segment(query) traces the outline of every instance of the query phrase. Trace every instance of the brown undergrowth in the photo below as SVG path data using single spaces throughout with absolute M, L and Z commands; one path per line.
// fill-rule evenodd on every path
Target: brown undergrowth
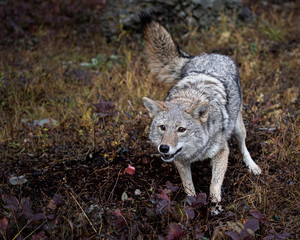
M 230 161 L 223 187 L 223 198 L 224 214 L 214 217 L 209 216 L 210 203 L 205 198 L 209 192 L 210 174 L 209 161 L 193 165 L 193 177 L 196 189 L 201 194 L 186 201 L 179 177 L 173 165 L 162 163 L 147 138 L 150 120 L 141 102 L 143 95 L 162 100 L 170 87 L 157 82 L 149 73 L 146 67 L 140 35 L 124 31 L 110 43 L 98 34 L 76 34 L 73 29 L 58 30 L 55 34 L 42 25 L 28 38 L 18 41 L 13 45 L 2 46 L 0 52 L 0 100 L 1 106 L 0 119 L 1 199 L 0 231 L 2 239 L 231 239 L 299 239 L 299 164 L 300 150 L 299 83 L 300 47 L 294 20 L 293 9 L 281 12 L 270 10 L 266 13 L 254 8 L 258 17 L 248 24 L 223 18 L 221 24 L 213 26 L 207 31 L 190 28 L 189 34 L 174 33 L 179 44 L 187 51 L 193 54 L 201 52 L 217 52 L 232 56 L 239 66 L 244 98 L 244 119 L 248 133 L 247 144 L 250 152 L 263 171 L 261 176 L 256 177 L 248 173 L 240 158 L 235 141 L 231 141 Z M 129 174 L 126 170 L 129 165 L 136 167 L 134 175 Z

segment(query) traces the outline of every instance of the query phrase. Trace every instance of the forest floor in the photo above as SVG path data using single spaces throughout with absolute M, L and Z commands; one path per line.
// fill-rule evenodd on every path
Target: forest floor
M 229 21 L 225 16 L 220 23 L 204 31 L 188 26 L 176 26 L 185 30 L 185 34 L 170 30 L 178 43 L 184 50 L 192 54 L 215 52 L 231 56 L 239 66 L 244 102 L 243 116 L 247 131 L 247 146 L 254 160 L 262 169 L 262 174 L 258 176 L 249 173 L 243 163 L 235 141 L 230 141 L 229 164 L 222 190 L 222 205 L 225 211 L 219 216 L 210 216 L 209 188 L 211 173 L 209 161 L 195 163 L 192 168 L 197 197 L 186 199 L 178 173 L 172 163 L 163 163 L 148 139 L 150 119 L 141 101 L 142 96 L 163 100 L 170 87 L 157 82 L 147 69 L 141 34 L 123 30 L 109 41 L 92 29 L 67 25 L 57 29 L 41 25 L 28 30 L 29 36 L 6 36 L 0 48 L 0 195 L 0 236 L 4 239 L 233 239 L 300 239 L 300 185 L 299 180 L 300 138 L 300 119 L 299 100 L 300 76 L 299 7 L 292 4 L 289 8 L 273 9 L 252 8 L 257 16 L 250 22 Z M 129 165 L 136 167 L 133 176 L 127 169 Z

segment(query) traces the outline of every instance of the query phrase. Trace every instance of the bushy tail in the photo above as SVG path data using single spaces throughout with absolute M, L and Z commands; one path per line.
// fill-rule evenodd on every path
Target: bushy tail
M 179 48 L 175 43 L 172 37 L 162 25 L 152 19 L 150 15 L 146 13 L 141 13 L 140 15 L 141 23 L 143 28 L 144 36 L 146 47 L 146 52 L 148 56 L 148 61 L 149 67 L 151 72 L 155 74 L 160 81 L 169 82 L 176 81 L 180 79 L 182 69 L 185 64 L 191 56 L 179 49 Z

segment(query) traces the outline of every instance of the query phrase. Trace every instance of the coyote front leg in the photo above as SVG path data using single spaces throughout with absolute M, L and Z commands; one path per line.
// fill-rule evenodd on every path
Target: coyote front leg
M 212 202 L 213 202 L 217 203 L 221 201 L 221 188 L 224 178 L 227 167 L 228 161 L 229 149 L 226 142 L 225 147 L 214 157 L 213 157 L 211 162 L 212 164 L 212 176 L 210 188 L 210 195 Z
M 227 167 L 228 161 L 229 149 L 226 141 L 226 144 L 224 148 L 214 157 L 213 157 L 211 162 L 212 164 L 212 176 L 210 188 L 210 196 L 212 203 L 216 203 L 216 207 L 212 208 L 211 213 L 214 215 L 219 214 L 222 210 L 221 206 L 217 205 L 221 200 L 221 188 L 224 178 Z
M 188 196 L 195 196 L 196 194 L 194 186 L 192 179 L 191 168 L 191 163 L 188 161 L 184 161 L 174 160 L 174 163 L 180 175 L 183 185 L 185 191 Z

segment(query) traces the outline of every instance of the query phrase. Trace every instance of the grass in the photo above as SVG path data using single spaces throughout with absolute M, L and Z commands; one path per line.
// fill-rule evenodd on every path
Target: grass
M 213 26 L 207 31 L 190 28 L 190 32 L 184 36 L 174 33 L 180 46 L 192 54 L 203 52 L 217 52 L 232 56 L 238 64 L 243 88 L 244 116 L 248 135 L 247 142 L 250 153 L 263 170 L 263 174 L 257 178 L 247 172 L 240 160 L 241 156 L 234 141 L 231 142 L 230 162 L 223 188 L 223 204 L 226 213 L 219 217 L 209 217 L 209 204 L 199 209 L 194 207 L 196 215 L 193 219 L 185 212 L 187 205 L 179 177 L 172 164 L 162 164 L 147 139 L 150 120 L 141 102 L 143 95 L 162 100 L 170 87 L 157 82 L 146 67 L 141 36 L 124 31 L 110 43 L 98 34 L 82 36 L 65 29 L 51 35 L 50 30 L 41 27 L 30 39 L 18 41 L 15 45 L 2 46 L 0 50 L 0 127 L 0 157 L 3 168 L 0 172 L 2 199 L 0 203 L 1 214 L 0 231 L 4 239 L 11 239 L 17 235 L 66 239 L 86 237 L 112 239 L 154 239 L 171 235 L 174 221 L 183 230 L 185 239 L 229 239 L 228 232 L 238 232 L 252 216 L 250 210 L 258 210 L 267 220 L 258 216 L 259 227 L 254 238 L 267 237 L 293 239 L 299 238 L 299 168 L 300 150 L 299 81 L 300 47 L 296 29 L 300 25 L 294 23 L 292 14 L 270 11 L 266 13 L 258 13 L 257 19 L 247 24 L 229 20 L 224 17 L 221 24 Z M 208 194 L 210 175 L 210 166 L 206 162 L 194 164 L 193 178 L 202 180 L 196 182 L 196 191 Z M 53 124 L 37 127 L 21 122 L 26 118 L 29 122 L 50 118 L 57 121 L 57 125 Z M 24 175 L 29 181 L 22 185 L 9 184 L 10 177 Z M 159 211 L 158 202 L 164 202 L 158 195 L 163 189 L 171 201 Z M 129 163 L 137 168 L 133 177 L 124 172 Z M 165 185 L 167 180 L 180 189 L 173 192 Z M 32 217 L 39 213 L 42 218 L 37 220 Z M 134 195 L 136 189 L 141 190 L 141 195 Z

